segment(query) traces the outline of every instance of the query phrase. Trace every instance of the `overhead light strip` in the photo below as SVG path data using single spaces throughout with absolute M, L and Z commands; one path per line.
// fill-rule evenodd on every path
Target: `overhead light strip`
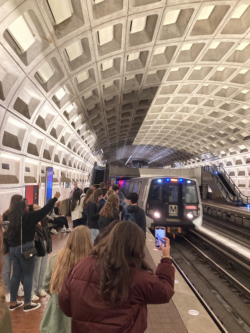
M 129 161 L 131 159 L 132 155 L 130 155 L 130 156 L 125 164 L 126 165 Z
M 147 163 L 149 164 L 163 157 L 164 156 L 161 156 L 157 158 Z

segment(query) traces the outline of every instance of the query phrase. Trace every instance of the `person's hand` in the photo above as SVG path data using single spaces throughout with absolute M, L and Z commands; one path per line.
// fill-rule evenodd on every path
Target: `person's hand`
M 60 196 L 60 192 L 56 192 L 54 196 L 54 198 L 55 196 L 58 200 Z
M 163 238 L 165 241 L 166 246 L 164 246 L 161 242 L 160 245 L 162 252 L 162 256 L 167 257 L 171 256 L 170 255 L 170 242 L 169 238 L 165 237 Z
M 54 221 L 54 218 L 51 218 L 52 221 Z
M 41 222 L 39 222 L 38 223 L 41 227 Z

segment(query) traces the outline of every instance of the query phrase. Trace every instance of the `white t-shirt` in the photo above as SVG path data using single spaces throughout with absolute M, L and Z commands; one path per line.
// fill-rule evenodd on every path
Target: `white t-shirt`
M 71 216 L 73 221 L 78 219 L 82 218 L 83 207 L 83 203 L 84 197 L 81 197 L 80 200 L 80 205 L 78 201 L 77 204 L 74 210 L 74 211 L 71 212 Z

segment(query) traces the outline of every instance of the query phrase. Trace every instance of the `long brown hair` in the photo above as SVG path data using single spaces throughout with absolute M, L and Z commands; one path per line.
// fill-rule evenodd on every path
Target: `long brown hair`
M 102 190 L 98 189 L 94 191 L 88 200 L 87 203 L 87 205 L 89 201 L 90 202 L 94 203 L 98 206 L 99 205 L 98 198 L 98 197 L 103 195 Z
M 4 214 L 7 218 L 9 214 L 17 202 L 19 202 L 23 200 L 23 196 L 21 195 L 16 194 L 11 197 L 9 208 L 4 212 Z
M 90 188 L 90 189 L 87 190 L 85 197 L 84 196 L 83 207 L 86 208 L 87 207 L 87 203 L 90 197 L 94 191 L 94 190 Z
M 122 305 L 128 298 L 129 288 L 133 282 L 133 270 L 140 270 L 140 269 L 152 271 L 145 260 L 145 254 L 144 250 L 145 246 L 145 236 L 142 230 L 135 223 L 128 221 L 122 221 L 116 225 L 108 236 L 101 240 L 93 250 L 92 254 L 96 256 L 100 265 L 101 274 L 100 287 L 100 295 L 103 300 L 110 305 Z
M 119 213 L 119 205 L 120 201 L 118 195 L 114 193 L 108 197 L 107 201 L 103 208 L 102 208 L 100 212 L 100 216 L 109 217 L 113 217 L 114 210 L 118 211 Z
M 3 256 L 3 243 L 2 224 L 2 217 L 0 214 L 0 319 L 2 319 L 5 313 L 4 305 L 5 301 L 5 296 L 6 290 L 5 285 L 3 279 L 2 272 L 4 263 Z
M 74 192 L 72 201 L 70 205 L 70 211 L 73 212 L 75 210 L 76 206 L 80 205 L 81 193 L 80 191 L 75 191 L 77 192 Z
M 66 244 L 58 253 L 55 258 L 54 267 L 51 279 L 50 286 L 50 290 L 51 294 L 59 293 L 62 287 L 64 281 L 67 275 L 73 266 L 81 259 L 88 256 L 93 247 L 91 239 L 91 236 L 89 228 L 85 226 L 79 226 L 75 228 L 70 234 L 67 240 Z

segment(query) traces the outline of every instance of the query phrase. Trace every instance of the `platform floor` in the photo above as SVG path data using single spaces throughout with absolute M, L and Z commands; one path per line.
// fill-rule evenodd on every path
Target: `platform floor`
M 183 322 L 173 301 L 171 300 L 168 304 L 154 305 L 148 305 L 148 327 L 146 333 L 164 332 L 173 333 L 188 333 L 188 332 Z M 151 268 L 155 271 L 156 267 L 155 263 L 147 247 L 146 248 L 146 259 Z
M 194 333 L 220 333 L 220 331 L 215 324 L 195 295 L 181 275 L 176 269 L 175 271 L 175 285 L 174 287 L 175 293 L 170 303 L 162 305 L 150 306 L 148 307 L 149 311 L 148 316 L 148 329 L 146 332 L 158 333 L 157 327 L 160 328 L 161 333 L 183 332 Z M 146 252 L 150 254 L 150 258 L 147 254 L 147 259 L 153 268 L 161 261 L 161 252 L 155 248 L 155 239 L 148 229 L 146 240 Z M 173 322 L 174 328 L 176 330 L 169 330 L 164 322 L 168 323 L 168 314 L 170 318 L 175 315 Z M 156 326 L 157 320 L 155 307 L 159 308 L 162 314 L 158 320 L 158 326 Z M 150 329 L 150 319 L 154 323 L 152 331 Z M 195 316 L 190 314 L 190 310 L 197 312 Z M 172 312 L 173 310 L 177 312 Z

